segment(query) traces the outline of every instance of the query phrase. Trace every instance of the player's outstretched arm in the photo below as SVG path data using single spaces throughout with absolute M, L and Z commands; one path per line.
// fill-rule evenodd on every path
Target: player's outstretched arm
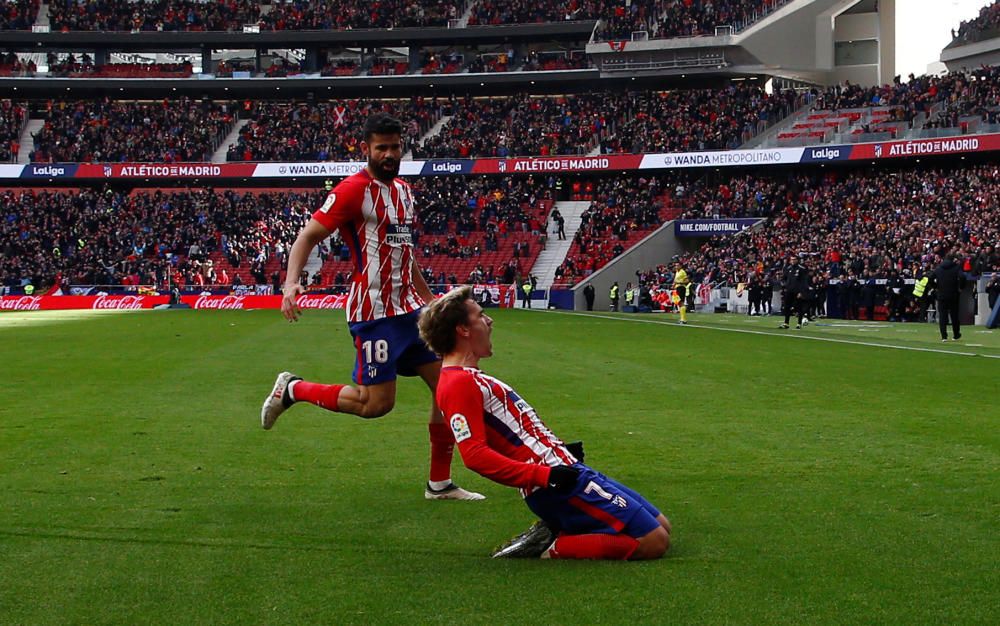
M 287 271 L 283 289 L 283 295 L 281 310 L 284 317 L 290 321 L 296 321 L 301 313 L 296 303 L 296 297 L 306 291 L 299 282 L 299 278 L 315 246 L 331 235 L 331 231 L 315 219 L 311 219 L 300 232 L 289 253 Z

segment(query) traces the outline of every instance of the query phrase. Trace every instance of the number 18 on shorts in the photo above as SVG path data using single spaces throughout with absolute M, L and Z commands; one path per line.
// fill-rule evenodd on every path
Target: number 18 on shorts
M 349 323 L 349 327 L 356 349 L 356 361 L 352 376 L 353 381 L 357 384 L 370 385 L 393 381 L 398 376 L 416 376 L 418 367 L 439 360 L 420 338 L 417 326 L 419 310 L 407 314 L 369 321 Z

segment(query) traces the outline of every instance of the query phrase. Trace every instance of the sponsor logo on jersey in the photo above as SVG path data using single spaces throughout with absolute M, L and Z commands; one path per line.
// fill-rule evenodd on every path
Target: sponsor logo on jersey
M 514 391 L 510 390 L 508 393 L 516 409 L 521 412 L 525 413 L 533 411 L 532 407 Z
M 410 226 L 402 224 L 388 224 L 385 240 L 386 244 L 395 247 L 408 246 L 412 246 L 412 232 Z
M 456 442 L 461 442 L 471 437 L 471 431 L 467 419 L 464 415 L 457 413 L 452 415 L 449 421 L 451 429 L 454 435 Z

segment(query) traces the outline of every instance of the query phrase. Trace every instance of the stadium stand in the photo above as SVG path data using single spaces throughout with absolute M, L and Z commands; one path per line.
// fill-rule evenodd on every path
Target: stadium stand
M 424 75 L 431 74 L 454 74 L 463 71 L 464 63 L 464 55 L 453 49 L 440 52 L 425 52 L 421 61 L 419 72 Z M 481 70 L 472 70 L 470 67 L 470 71 L 483 71 Z
M 597 41 L 633 39 L 633 32 L 646 32 L 649 39 L 714 35 L 716 26 L 729 26 L 736 32 L 763 17 L 789 0 L 638 0 L 628 3 L 605 0 L 575 0 L 565 3 L 540 3 L 529 0 L 478 0 L 473 6 L 468 25 L 495 25 L 517 23 L 537 23 L 595 19 L 603 21 L 595 36 Z
M 420 250 L 419 261 L 429 284 L 452 284 L 461 282 L 509 284 L 530 270 L 546 240 L 546 222 L 554 203 L 554 181 L 531 178 L 495 177 L 438 177 L 415 180 L 413 185 L 419 217 L 417 246 Z M 346 247 L 342 247 L 324 263 L 322 271 L 325 284 L 335 284 L 337 276 L 349 276 L 351 268 Z
M 573 283 L 599 269 L 660 226 L 665 219 L 670 219 L 674 214 L 670 196 L 665 191 L 671 184 L 689 178 L 685 173 L 650 177 L 618 176 L 599 180 L 586 193 L 593 196 L 590 206 L 581 217 L 581 226 L 574 238 L 573 245 L 565 261 L 556 269 L 555 283 Z
M 37 286 L 63 282 L 93 285 L 163 285 L 168 281 L 181 284 L 213 284 L 221 280 L 220 274 L 226 269 L 229 281 L 238 274 L 245 284 L 269 284 L 269 274 L 280 268 L 281 257 L 323 194 L 290 191 L 230 190 L 141 190 L 127 192 L 86 188 L 77 190 L 7 190 L 0 193 L 0 201 L 9 212 L 0 227 L 0 239 L 6 245 L 0 263 L 0 275 L 7 286 L 20 277 L 30 277 Z
M 385 111 L 398 116 L 408 124 L 406 131 L 407 138 L 414 139 L 426 132 L 441 116 L 441 106 L 438 100 L 418 97 L 408 101 L 353 100 L 319 103 L 256 103 L 252 105 L 250 122 L 241 131 L 237 142 L 228 149 L 227 157 L 228 161 L 294 161 L 361 160 L 360 143 L 361 127 L 368 116 L 377 111 Z
M 361 70 L 359 61 L 354 59 L 336 59 L 326 64 L 321 71 L 321 76 L 354 76 L 360 74 Z
M 438 0 L 385 0 L 365 5 L 337 0 L 296 0 L 271 2 L 267 11 L 261 11 L 262 3 L 246 0 L 202 1 L 192 0 L 97 0 L 83 4 L 72 0 L 53 0 L 49 5 L 49 20 L 53 31 L 239 31 L 245 25 L 253 25 L 267 31 L 340 30 L 369 28 L 442 27 L 462 16 L 471 2 L 448 3 Z M 649 39 L 714 35 L 717 26 L 727 26 L 737 33 L 789 0 L 634 0 L 630 3 L 605 0 L 573 0 L 567 3 L 520 0 L 473 0 L 468 26 L 546 23 L 573 20 L 602 20 L 596 41 L 631 39 L 634 32 L 646 32 Z M 38 0 L 6 0 L 0 29 L 26 30 L 31 28 L 39 9 Z
M 668 38 L 707 35 L 714 35 L 716 26 L 730 26 L 733 32 L 739 32 L 790 0 L 677 0 L 668 4 L 656 26 L 655 38 Z
M 198 1 L 194 0 L 94 0 L 87 2 L 79 2 L 75 0 L 50 0 L 49 5 L 49 18 L 51 31 L 222 31 L 241 30 L 244 24 L 256 24 L 260 18 L 261 3 L 251 0 Z
M 20 147 L 19 143 L 22 130 L 26 119 L 25 107 L 21 104 L 5 99 L 0 101 L 0 162 L 10 162 L 16 160 Z
M 915 135 L 909 131 L 953 129 L 953 135 L 979 131 L 981 126 L 997 124 L 1000 119 L 1000 70 L 993 66 L 967 72 L 951 72 L 943 76 L 911 76 L 905 83 L 898 77 L 890 84 L 868 88 L 846 82 L 823 90 L 813 89 L 809 111 L 798 115 L 790 129 L 778 135 L 778 145 L 800 145 L 804 143 L 845 142 L 892 139 Z
M 739 83 L 720 90 L 681 90 L 670 92 L 607 92 L 559 97 L 538 97 L 523 95 L 508 98 L 462 99 L 453 104 L 453 117 L 439 133 L 414 149 L 414 157 L 501 157 L 519 155 L 559 155 L 586 154 L 595 148 L 604 154 L 734 148 L 792 112 L 797 105 L 797 96 L 791 91 L 769 96 L 753 84 Z
M 49 52 L 48 67 L 48 75 L 56 77 L 81 78 L 187 78 L 193 75 L 191 62 L 175 63 L 115 63 L 96 65 L 91 57 L 86 54 L 82 55 L 79 61 L 72 54 L 62 60 L 57 60 L 55 54 Z
M 230 129 L 234 121 L 232 104 L 197 102 L 187 97 L 171 101 L 143 102 L 102 100 L 98 101 L 48 101 L 42 117 L 44 125 L 34 137 L 35 148 L 30 157 L 32 162 L 118 162 L 122 161 L 155 162 L 208 161 L 217 145 Z
M 569 51 L 559 50 L 551 51 L 531 51 L 520 71 L 553 71 L 577 69 L 584 69 L 590 67 L 590 63 L 583 50 L 573 50 Z
M 585 154 L 597 145 L 596 131 L 599 126 L 599 111 L 602 106 L 614 106 L 615 97 L 610 94 L 585 95 L 569 97 L 532 97 L 524 94 L 515 97 L 479 99 L 469 97 L 457 100 L 452 107 L 452 118 L 439 133 L 413 148 L 414 158 L 437 157 L 458 157 L 569 154 Z M 610 103 L 604 100 L 605 96 L 612 98 Z
M 226 78 L 233 77 L 238 71 L 250 75 L 255 72 L 255 64 L 251 61 L 246 61 L 237 59 L 221 60 L 215 68 L 214 75 L 220 78 Z
M 11 52 L 6 54 L 0 54 L 0 77 L 30 77 L 35 75 L 37 70 L 36 63 L 30 59 L 26 61 L 20 59 L 16 54 Z
M 30 30 L 36 20 L 40 6 L 39 0 L 0 0 L 0 30 Z
M 994 164 L 967 167 L 845 171 L 797 172 L 786 174 L 748 174 L 734 179 L 707 177 L 673 189 L 680 217 L 769 217 L 759 228 L 739 236 L 711 239 L 686 259 L 688 270 L 697 280 L 733 286 L 747 281 L 752 274 L 768 275 L 780 268 L 791 253 L 808 257 L 823 279 L 855 279 L 884 278 L 892 272 L 911 278 L 934 264 L 944 248 L 964 259 L 964 269 L 974 275 L 1000 270 L 1000 216 L 993 205 L 1000 190 L 1000 169 Z
M 409 62 L 398 58 L 380 57 L 373 62 L 372 66 L 369 70 L 368 74 L 372 76 L 389 75 L 404 75 L 409 73 Z
M 278 58 L 272 64 L 268 66 L 264 73 L 265 76 L 270 78 L 285 77 L 292 75 L 300 74 L 302 70 L 300 64 L 287 61 L 286 59 Z
M 961 45 L 1000 36 L 1000 2 L 995 1 L 988 4 L 981 9 L 979 15 L 974 19 L 962 22 L 957 29 L 952 29 L 952 46 Z
M 93 189 L 58 190 L 7 189 L 0 193 L 0 202 L 10 209 L 0 228 L 0 241 L 4 242 L 0 273 L 4 285 L 17 285 L 23 277 L 40 286 L 62 281 L 73 284 L 104 285 L 165 285 L 168 279 L 178 285 L 241 284 L 271 285 L 273 274 L 282 270 L 293 239 L 326 194 L 322 191 L 259 189 L 139 189 L 131 192 Z M 418 210 L 417 243 L 421 251 L 420 262 L 432 284 L 464 281 L 509 283 L 529 270 L 545 242 L 545 222 L 554 202 L 552 189 L 527 178 L 445 177 L 419 180 L 414 186 Z M 329 247 L 324 247 L 320 286 L 335 287 L 350 275 L 349 252 L 336 235 Z
M 367 28 L 392 28 L 446 26 L 450 20 L 459 18 L 468 2 L 445 2 L 441 0 L 381 0 L 371 3 L 360 3 L 341 0 L 295 0 L 288 2 L 276 2 L 271 5 L 271 10 L 260 17 L 261 30 L 337 30 Z
M 758 230 L 738 237 L 712 239 L 686 260 L 695 281 L 734 285 L 747 280 L 751 273 L 772 274 L 792 252 L 809 256 L 822 278 L 865 280 L 895 272 L 910 278 L 931 264 L 944 246 L 961 255 L 970 274 L 1000 271 L 1000 216 L 990 208 L 1000 193 L 1000 167 L 979 165 L 966 168 L 836 172 L 749 173 L 734 177 L 675 172 L 648 177 L 620 175 L 588 182 L 566 179 L 577 198 L 593 197 L 565 262 L 556 272 L 556 283 L 573 284 L 615 258 L 667 220 L 678 218 L 769 217 Z M 302 222 L 322 199 L 322 192 L 258 190 L 215 190 L 111 192 L 87 189 L 71 192 L 7 190 L 3 195 L 4 206 L 15 208 L 4 223 L 4 274 L 8 283 L 31 267 L 34 284 L 49 284 L 60 274 L 77 283 L 162 283 L 168 264 L 194 284 L 211 279 L 205 260 L 219 274 L 246 284 L 269 284 Z M 554 178 L 432 177 L 413 181 L 420 221 L 416 230 L 421 262 L 431 283 L 510 281 L 530 270 L 546 240 L 547 219 L 560 185 Z M 327 250 L 318 286 L 335 286 L 350 273 L 349 253 L 340 241 Z M 202 278 L 188 273 L 201 267 Z
M 414 158 L 586 154 L 594 149 L 605 154 L 734 148 L 793 111 L 799 101 L 792 90 L 770 96 L 749 83 L 736 83 L 723 89 L 662 92 L 600 92 L 592 94 L 538 97 L 524 94 L 509 97 L 440 99 L 416 97 L 406 101 L 350 100 L 315 103 L 250 103 L 249 121 L 227 153 L 228 161 L 299 161 L 352 160 L 360 158 L 356 132 L 365 117 L 374 110 L 388 110 L 410 123 L 407 137 L 413 144 L 445 114 L 453 116 L 438 134 L 413 147 Z M 206 161 L 235 120 L 231 104 L 203 104 L 187 99 L 152 103 L 112 101 L 49 104 L 43 116 L 47 124 L 38 135 L 32 161 Z M 132 64 L 94 66 L 87 57 L 78 62 L 71 57 L 54 67 L 60 73 L 97 76 L 162 75 L 191 71 L 188 64 L 145 66 Z M 141 122 L 144 133 L 137 137 L 130 133 Z

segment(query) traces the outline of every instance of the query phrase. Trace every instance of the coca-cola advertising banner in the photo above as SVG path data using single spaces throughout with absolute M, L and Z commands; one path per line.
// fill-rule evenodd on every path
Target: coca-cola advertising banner
M 116 310 L 135 310 L 148 309 L 169 303 L 169 296 L 109 295 L 96 296 L 0 296 L 0 311 L 68 310 L 73 309 Z M 182 302 L 195 309 L 235 310 L 240 309 L 280 309 L 282 296 L 272 295 L 195 295 L 181 297 Z M 347 295 L 307 294 L 297 297 L 297 305 L 303 309 L 342 309 L 346 307 Z
M 99 310 L 136 310 L 151 309 L 159 305 L 169 304 L 169 296 L 161 295 L 154 296 L 106 294 L 102 295 L 16 296 L 0 296 L 0 312 L 12 311 L 63 310 L 90 309 Z M 191 295 L 181 296 L 180 301 L 194 309 L 223 310 L 281 309 L 282 295 L 231 294 L 227 295 Z M 513 287 L 508 285 L 474 285 L 477 300 L 484 306 L 513 307 L 516 293 Z M 300 309 L 345 309 L 348 295 L 314 294 L 305 294 L 297 297 L 296 303 Z

